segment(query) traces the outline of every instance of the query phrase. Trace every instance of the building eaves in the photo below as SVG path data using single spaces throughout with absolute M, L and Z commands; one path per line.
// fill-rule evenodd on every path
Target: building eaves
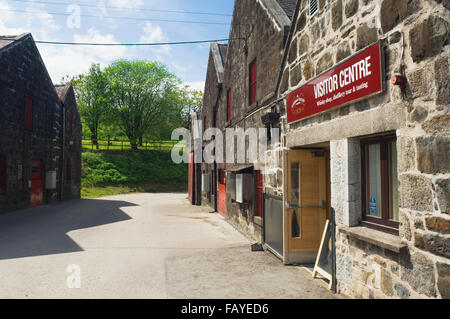
M 286 14 L 291 21 L 292 19 L 295 11 L 296 5 L 298 0 L 280 0 L 276 0 L 280 6 Z M 302 0 L 299 0 L 300 1 Z
M 69 82 L 65 84 L 63 84 L 55 85 L 55 89 L 58 95 L 59 99 L 63 102 L 64 102 L 68 91 L 72 84 Z
M 291 25 L 291 21 L 285 10 L 283 9 L 278 1 L 279 0 L 260 0 L 263 6 L 267 9 L 268 13 L 272 16 L 278 26 L 283 29 L 283 28 L 288 27 Z
M 22 33 L 24 34 L 16 35 L 0 35 L 0 50 L 6 49 L 8 47 L 12 44 L 17 42 L 18 41 L 22 40 L 27 37 L 31 33 Z
M 222 60 L 223 65 L 225 65 L 227 54 L 228 44 L 218 44 L 219 49 Z
M 224 71 L 224 62 L 221 55 L 220 51 L 219 46 L 216 42 L 211 42 L 210 49 L 210 51 L 212 55 L 216 71 L 218 82 L 219 83 L 223 83 Z

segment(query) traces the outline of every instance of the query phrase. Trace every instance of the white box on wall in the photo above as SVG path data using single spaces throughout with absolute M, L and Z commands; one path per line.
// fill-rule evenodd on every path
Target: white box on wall
M 244 202 L 243 197 L 243 191 L 244 183 L 243 174 L 237 174 L 236 177 L 236 202 L 241 203 L 243 203 Z
M 57 178 L 56 171 L 50 171 L 46 172 L 45 184 L 45 188 L 48 189 L 56 189 L 57 185 L 56 186 L 57 182 L 56 176 Z
M 210 190 L 210 174 L 202 174 L 202 192 L 209 192 Z
M 231 195 L 231 199 L 235 201 L 236 199 L 236 174 L 232 173 L 230 173 L 228 178 L 227 180 L 229 184 Z

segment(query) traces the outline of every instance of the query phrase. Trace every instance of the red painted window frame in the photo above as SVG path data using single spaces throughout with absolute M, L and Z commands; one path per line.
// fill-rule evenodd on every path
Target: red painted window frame
M 32 99 L 28 97 L 26 97 L 25 106 L 25 128 L 28 129 L 32 129 L 32 118 L 33 110 L 32 112 L 33 107 L 32 103 Z
M 6 191 L 6 157 L 2 156 L 0 156 L 0 193 L 5 193 Z
M 256 78 L 257 68 L 256 59 L 255 59 L 250 63 L 249 68 L 249 105 L 253 105 L 256 101 L 256 88 L 257 82 Z
M 231 119 L 231 89 L 228 89 L 227 94 L 227 121 L 230 121 Z

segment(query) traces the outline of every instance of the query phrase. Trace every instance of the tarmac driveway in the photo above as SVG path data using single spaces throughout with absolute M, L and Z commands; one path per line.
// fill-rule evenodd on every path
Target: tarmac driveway
M 185 194 L 132 194 L 108 197 L 99 199 L 71 201 L 0 215 L 0 298 L 229 298 L 335 298 L 319 280 L 313 280 L 306 271 L 298 267 L 283 266 L 279 260 L 268 252 L 250 252 L 251 243 L 217 214 L 211 214 L 209 209 L 189 205 Z

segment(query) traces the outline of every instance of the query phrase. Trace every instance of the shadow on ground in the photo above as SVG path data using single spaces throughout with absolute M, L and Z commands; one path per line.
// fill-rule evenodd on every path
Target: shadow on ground
M 4 215 L 0 215 L 0 260 L 18 258 L 75 252 L 84 250 L 70 238 L 67 233 L 74 230 L 87 228 L 124 221 L 132 219 L 120 209 L 123 207 L 135 206 L 137 205 L 122 201 L 86 199 L 62 202 L 52 205 L 41 206 L 36 208 L 23 210 L 9 213 Z

